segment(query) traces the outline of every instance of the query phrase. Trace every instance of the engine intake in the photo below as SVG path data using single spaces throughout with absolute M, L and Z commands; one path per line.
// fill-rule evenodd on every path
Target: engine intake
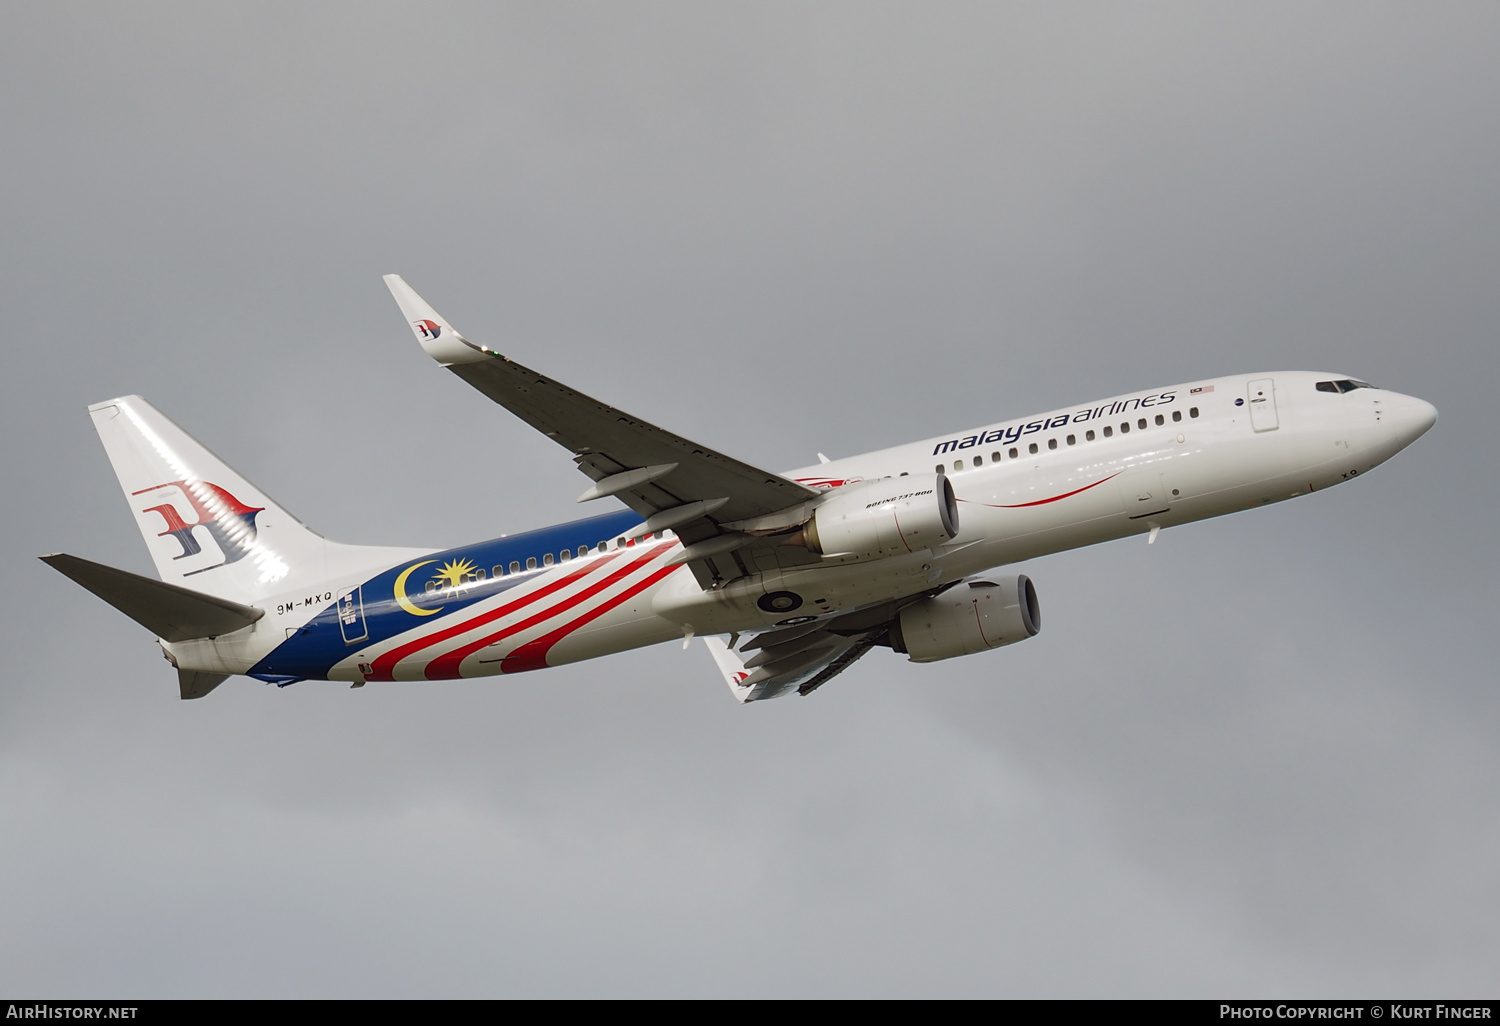
M 997 648 L 1030 638 L 1040 631 L 1040 609 L 1035 589 L 1029 577 L 1019 575 L 999 578 L 968 578 L 935 596 L 923 599 L 902 609 L 890 627 L 890 644 L 896 652 L 907 654 L 911 662 L 930 662 Z

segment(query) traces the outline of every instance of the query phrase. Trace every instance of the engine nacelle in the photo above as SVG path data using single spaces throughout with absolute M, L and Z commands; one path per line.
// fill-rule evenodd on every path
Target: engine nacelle
M 851 555 L 862 558 L 884 557 L 925 550 L 952 540 L 959 531 L 957 501 L 950 481 L 943 475 L 927 474 L 885 479 L 836 489 L 814 509 L 813 515 L 800 534 L 799 542 L 820 555 Z
M 1040 628 L 1040 609 L 1035 589 L 1029 577 L 1019 575 L 999 578 L 969 578 L 933 597 L 926 598 L 903 609 L 891 626 L 889 637 L 894 650 L 908 655 L 912 662 L 931 662 L 1001 647 L 1036 635 Z

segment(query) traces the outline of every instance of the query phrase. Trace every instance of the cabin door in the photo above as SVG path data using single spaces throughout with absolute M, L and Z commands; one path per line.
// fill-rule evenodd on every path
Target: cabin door
M 1273 380 L 1268 378 L 1249 381 L 1247 398 L 1253 430 L 1258 433 L 1278 429 L 1279 423 Z

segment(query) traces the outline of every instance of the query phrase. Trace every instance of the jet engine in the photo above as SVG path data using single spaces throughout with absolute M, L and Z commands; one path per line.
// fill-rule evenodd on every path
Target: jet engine
M 1036 635 L 1040 628 L 1040 609 L 1035 589 L 1029 577 L 1022 575 L 997 578 L 967 578 L 938 594 L 905 607 L 891 624 L 889 637 L 893 650 L 908 655 L 911 662 L 931 662 L 1001 647 Z
M 926 474 L 884 479 L 835 489 L 819 504 L 794 541 L 821 555 L 851 555 L 861 558 L 885 557 L 928 549 L 952 540 L 959 531 L 957 501 L 950 481 L 943 475 Z

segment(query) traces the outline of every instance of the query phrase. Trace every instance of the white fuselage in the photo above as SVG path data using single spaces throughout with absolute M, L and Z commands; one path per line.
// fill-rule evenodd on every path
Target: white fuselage
M 479 676 L 563 664 L 695 634 L 759 632 L 785 620 L 756 603 L 765 594 L 784 591 L 806 597 L 802 617 L 834 616 L 924 592 L 974 573 L 1052 553 L 1251 508 L 1320 490 L 1373 469 L 1432 426 L 1436 410 L 1422 400 L 1371 387 L 1331 393 L 1316 386 L 1340 376 L 1302 371 L 1220 378 L 1130 395 L 802 468 L 784 476 L 818 489 L 937 472 L 950 479 L 959 503 L 959 532 L 951 541 L 931 549 L 882 559 L 828 558 L 809 566 L 764 569 L 705 591 L 686 567 L 666 565 L 681 544 L 671 535 L 622 546 L 613 538 L 592 539 L 555 562 L 550 551 L 534 570 L 481 577 L 455 588 L 450 611 L 411 610 L 390 594 L 389 567 L 372 567 L 362 591 L 359 629 L 376 638 L 375 623 L 394 624 L 395 633 L 365 644 L 341 641 L 318 667 L 295 663 L 292 637 L 325 624 L 352 581 L 331 581 L 316 604 L 291 595 L 255 625 L 228 637 L 164 645 L 180 667 L 237 674 L 253 670 L 344 680 L 416 680 Z

